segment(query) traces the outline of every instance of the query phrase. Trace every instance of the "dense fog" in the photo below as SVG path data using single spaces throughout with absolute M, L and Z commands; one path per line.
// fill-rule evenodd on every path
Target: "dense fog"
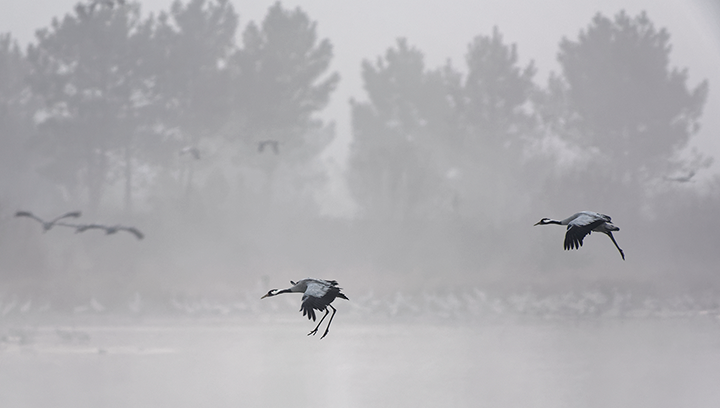
M 455 394 L 457 406 L 534 406 L 533 390 L 551 390 L 537 406 L 688 405 L 661 392 L 649 398 L 627 389 L 598 401 L 597 381 L 614 390 L 641 378 L 649 389 L 679 382 L 696 407 L 719 394 L 678 374 L 690 369 L 689 361 L 717 361 L 716 316 L 720 316 L 720 217 L 720 181 L 711 156 L 693 144 L 708 115 L 705 106 L 715 84 L 674 63 L 673 33 L 654 23 L 650 13 L 596 14 L 581 30 L 557 39 L 557 69 L 549 70 L 523 58 L 523 44 L 506 41 L 502 27 L 479 27 L 474 37 L 452 39 L 466 45 L 465 58 L 432 66 L 412 38 L 401 37 L 361 62 L 362 91 L 347 102 L 351 132 L 347 157 L 335 158 L 329 146 L 340 137 L 336 119 L 325 110 L 348 73 L 333 69 L 334 42 L 317 34 L 323 22 L 302 9 L 274 3 L 260 21 L 243 21 L 230 0 L 183 0 L 158 13 L 147 13 L 138 1 L 83 1 L 39 30 L 26 47 L 11 32 L 0 35 L 0 361 L 35 382 L 51 381 L 57 389 L 100 390 L 81 401 L 59 391 L 61 405 L 98 406 L 209 406 L 192 398 L 206 380 L 186 378 L 143 392 L 152 375 L 129 380 L 158 358 L 158 377 L 180 370 L 219 371 L 245 383 L 251 405 L 290 403 L 267 384 L 275 374 L 260 370 L 257 378 L 204 351 L 229 347 L 228 360 L 257 370 L 293 358 L 288 332 L 302 340 L 308 323 L 295 313 L 300 297 L 259 300 L 263 293 L 307 276 L 338 280 L 351 301 L 340 300 L 331 338 L 346 330 L 329 354 L 360 353 L 338 367 L 311 373 L 342 388 L 351 380 L 374 390 L 407 375 L 391 405 L 402 406 L 398 394 L 417 392 L 436 378 L 450 387 L 440 393 L 407 397 L 413 406 L 440 406 Z M 583 209 L 610 215 L 620 230 L 613 234 L 626 259 L 603 233 L 588 234 L 580 250 L 563 250 L 565 225 L 532 226 L 544 217 L 562 220 Z M 666 362 L 674 374 L 646 378 L 646 371 L 629 371 L 623 356 L 651 373 L 654 359 L 673 347 L 654 343 L 646 355 L 633 355 L 635 347 L 684 325 L 700 334 L 675 337 L 680 348 L 701 350 Z M 335 389 L 320 406 L 380 406 L 392 389 L 364 396 L 354 387 Z M 709 319 L 630 330 L 622 321 L 649 317 Z M 45 363 L 69 366 L 87 380 L 60 382 Z M 419 356 L 433 356 L 413 370 L 410 352 L 395 365 L 386 362 L 410 343 Z M 47 406 L 50 400 L 0 392 L 13 406 Z M 289 371 L 299 375 L 323 353 L 314 342 L 307 361 L 290 361 Z M 207 401 L 215 406 L 235 406 L 244 396 L 220 393 Z M 126 360 L 105 360 L 101 368 L 86 358 L 107 354 L 135 356 Z M 182 386 L 190 399 L 152 400 Z M 368 361 L 379 358 L 388 364 L 377 380 Z M 29 366 L 21 355 L 33 343 L 39 359 Z M 695 379 L 720 378 L 707 363 Z M 476 390 L 467 378 L 479 378 L 496 385 Z M 75 210 L 82 212 L 51 225 L 41 223 Z M 587 321 L 615 319 L 607 331 Z M 517 387 L 530 389 L 522 398 L 503 392 Z M 574 367 L 563 365 L 575 353 L 584 355 Z M 500 353 L 463 359 L 486 348 Z M 618 346 L 597 344 L 587 332 Z M 180 328 L 163 320 L 181 316 Z M 9 370 L 0 369 L 0 379 L 10 381 Z M 285 351 L 272 358 L 271 344 Z M 620 338 L 637 335 L 627 346 Z M 118 388 L 107 388 L 120 375 Z M 240 343 L 216 339 L 226 335 Z M 314 397 L 298 392 L 306 403 Z
M 706 171 L 714 159 L 691 147 L 702 121 L 709 82 L 690 83 L 687 68 L 672 65 L 672 34 L 654 25 L 649 14 L 596 15 L 582 31 L 557 40 L 560 71 L 539 79 L 535 63 L 520 64 L 521 44 L 506 43 L 500 27 L 488 27 L 467 40 L 466 59 L 429 67 L 411 39 L 400 38 L 379 55 L 368 55 L 361 67 L 365 93 L 351 99 L 352 139 L 346 164 L 328 160 L 325 151 L 337 136 L 335 123 L 320 117 L 343 75 L 330 69 L 334 51 L 331 38 L 318 38 L 316 21 L 301 9 L 270 6 L 264 19 L 240 25 L 238 13 L 229 2 L 190 1 L 156 14 L 143 14 L 139 2 L 118 6 L 80 4 L 42 29 L 25 49 L 9 33 L 2 36 L 2 113 L 0 261 L 3 296 L 69 306 L 93 298 L 109 306 L 136 294 L 162 302 L 177 296 L 237 296 L 260 282 L 276 284 L 307 275 L 336 279 L 362 293 L 490 287 L 494 290 L 636 290 L 654 293 L 693 294 L 717 290 L 717 239 L 718 177 Z M 580 251 L 562 252 L 563 229 L 555 226 L 532 227 L 541 217 L 563 219 L 582 209 L 607 213 L 621 229 L 615 236 L 628 255 L 623 263 L 607 238 L 593 233 Z M 105 236 L 101 229 L 82 232 L 60 225 L 45 232 L 35 220 L 13 217 L 21 209 L 48 220 L 69 211 L 82 211 L 82 217 L 65 222 L 133 226 L 146 235 L 141 241 L 124 232 Z

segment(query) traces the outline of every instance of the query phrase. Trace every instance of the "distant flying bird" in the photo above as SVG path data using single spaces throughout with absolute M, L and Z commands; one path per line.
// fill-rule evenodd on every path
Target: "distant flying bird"
M 696 173 L 696 171 L 695 170 L 691 170 L 687 174 L 683 176 L 671 177 L 665 176 L 664 178 L 666 181 L 681 182 L 681 183 L 690 182 Z
M 262 141 L 258 142 L 258 152 L 261 153 L 263 152 L 266 146 L 271 146 L 275 154 L 279 154 L 279 142 L 276 140 L 264 140 L 266 141 Z
M 180 150 L 180 155 L 191 154 L 194 159 L 199 160 L 200 160 L 200 152 L 198 148 L 194 146 L 187 146 Z
M 77 218 L 81 216 L 81 212 L 77 211 L 69 212 L 57 217 L 50 221 L 46 221 L 40 218 L 32 213 L 28 211 L 17 211 L 14 217 L 28 217 L 33 219 L 41 223 L 43 228 L 43 232 L 50 230 L 53 226 L 58 225 L 69 226 L 63 223 L 57 223 L 61 220 L 67 218 Z
M 128 232 L 132 234 L 139 240 L 144 239 L 144 234 L 135 227 L 127 227 L 119 225 L 112 226 L 108 226 L 96 224 L 91 224 L 69 225 L 67 226 L 72 226 L 76 228 L 76 233 L 80 233 L 90 229 L 101 229 L 105 231 L 107 235 L 115 234 L 119 231 L 124 231 Z
M 611 223 L 611 216 L 589 211 L 582 211 L 560 221 L 548 218 L 544 218 L 534 225 L 546 225 L 550 224 L 567 225 L 567 231 L 565 236 L 564 245 L 564 250 L 578 249 L 582 246 L 584 237 L 593 231 L 603 233 L 608 235 L 620 253 L 623 260 L 625 259 L 624 252 L 618 245 L 612 234 L 613 231 L 619 231 L 618 227 Z
M 307 278 L 297 282 L 289 281 L 293 286 L 287 289 L 280 290 L 276 289 L 271 290 L 260 299 L 270 297 L 285 293 L 303 293 L 302 301 L 300 310 L 303 312 L 303 316 L 307 315 L 309 319 L 316 320 L 316 315 L 315 310 L 326 311 L 318 325 L 307 335 L 314 335 L 329 312 L 327 308 L 334 310 L 332 314 L 325 331 L 321 338 L 322 339 L 328 334 L 330 326 L 337 310 L 330 304 L 337 298 L 349 300 L 341 291 L 341 288 L 337 287 L 338 282 L 334 280 L 325 280 L 319 279 Z

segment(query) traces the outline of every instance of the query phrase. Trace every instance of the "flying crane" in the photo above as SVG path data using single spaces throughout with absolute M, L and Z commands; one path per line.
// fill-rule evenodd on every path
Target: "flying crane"
M 583 244 L 583 238 L 593 232 L 600 232 L 608 235 L 620 253 L 623 260 L 625 259 L 624 252 L 618 245 L 612 233 L 614 231 L 619 231 L 619 228 L 613 224 L 610 216 L 590 211 L 582 211 L 562 220 L 556 220 L 548 218 L 543 218 L 534 225 L 546 225 L 550 224 L 563 225 L 567 225 L 567 231 L 565 236 L 564 245 L 564 250 L 579 249 Z
M 302 314 L 315 322 L 316 316 L 315 310 L 326 311 L 318 324 L 308 335 L 315 335 L 323 321 L 329 312 L 328 307 L 333 311 L 324 333 L 321 338 L 322 339 L 328 334 L 330 326 L 337 310 L 331 304 L 336 298 L 349 299 L 343 294 L 338 286 L 338 282 L 334 280 L 325 280 L 319 279 L 307 278 L 297 282 L 289 281 L 293 286 L 284 290 L 272 289 L 260 299 L 274 296 L 285 293 L 303 293 L 301 308 Z

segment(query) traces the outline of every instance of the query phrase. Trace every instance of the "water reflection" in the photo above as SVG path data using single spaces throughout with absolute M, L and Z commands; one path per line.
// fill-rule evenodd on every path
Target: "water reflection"
M 23 344 L 4 343 L 0 356 L 0 399 L 6 407 L 126 407 L 130 406 L 195 407 L 279 406 L 284 405 L 328 407 L 410 406 L 423 407 L 451 406 L 534 407 L 712 407 L 720 398 L 720 326 L 713 318 L 673 319 L 602 320 L 562 322 L 537 319 L 446 324 L 417 321 L 398 324 L 372 324 L 354 319 L 343 319 L 331 336 L 321 341 L 305 337 L 306 321 L 278 316 L 223 321 L 177 319 L 157 324 L 102 326 L 87 325 L 74 329 L 89 336 L 88 342 L 63 342 L 53 327 L 35 327 L 32 343 Z

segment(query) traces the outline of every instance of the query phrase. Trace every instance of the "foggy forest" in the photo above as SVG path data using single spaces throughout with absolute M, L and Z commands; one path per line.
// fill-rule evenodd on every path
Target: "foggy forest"
M 305 318 L 297 314 L 300 297 L 259 300 L 269 290 L 306 277 L 336 279 L 350 299 L 332 303 L 339 310 L 327 339 L 312 338 L 314 348 L 337 337 L 375 333 L 362 322 L 380 321 L 377 332 L 403 334 L 392 322 L 453 322 L 451 330 L 501 324 L 505 319 L 582 320 L 720 316 L 720 217 L 720 176 L 707 173 L 715 158 L 693 147 L 692 142 L 703 124 L 704 106 L 712 85 L 706 80 L 690 82 L 687 68 L 672 64 L 672 33 L 654 24 L 649 14 L 596 14 L 581 31 L 556 39 L 559 70 L 542 79 L 534 62 L 520 63 L 524 44 L 507 43 L 500 27 L 479 27 L 476 37 L 466 39 L 465 59 L 429 67 L 412 38 L 400 38 L 361 63 L 363 92 L 348 100 L 352 131 L 348 155 L 337 174 L 329 172 L 327 147 L 339 136 L 335 120 L 322 115 L 345 73 L 333 71 L 333 39 L 317 35 L 318 21 L 301 9 L 274 3 L 261 21 L 243 21 L 229 0 L 178 0 L 161 13 L 145 13 L 139 2 L 84 2 L 51 21 L 25 48 L 9 33 L 0 34 L 0 336 L 0 365 L 15 339 L 23 348 L 50 335 L 81 345 L 85 331 L 97 342 L 105 332 L 77 327 L 130 318 L 143 319 L 247 319 L 254 333 L 269 324 L 275 339 L 291 349 L 304 343 Z M 620 230 L 614 234 L 625 261 L 603 233 L 588 234 L 581 249 L 564 251 L 565 226 L 533 226 L 544 217 L 563 219 L 583 209 L 609 214 Z M 26 210 L 46 221 L 73 210 L 82 214 L 47 227 L 16 212 Z M 192 399 L 153 406 L 236 406 L 216 395 L 210 405 Z M 67 224 L 120 225 L 141 232 L 71 228 Z M 46 401 L 0 393 L 18 406 L 42 406 Z M 106 405 L 102 399 L 74 406 L 147 406 L 128 399 Z M 384 406 L 376 400 L 350 399 L 339 406 Z M 622 399 L 575 406 L 629 406 Z M 525 400 L 497 398 L 495 406 L 517 406 Z M 471 387 L 459 391 L 455 406 L 477 406 L 463 399 Z M 716 369 L 707 368 L 698 378 L 718 378 Z M 716 325 L 713 359 L 720 361 Z M 592 401 L 600 391 L 584 393 L 581 401 Z M 644 347 L 638 339 L 618 347 Z M 511 325 L 520 339 L 526 326 Z M 532 383 L 531 387 L 554 389 L 552 385 Z M 215 370 L 205 360 L 199 370 Z M 483 336 L 486 348 L 497 344 Z M 157 393 L 171 393 L 167 384 Z

